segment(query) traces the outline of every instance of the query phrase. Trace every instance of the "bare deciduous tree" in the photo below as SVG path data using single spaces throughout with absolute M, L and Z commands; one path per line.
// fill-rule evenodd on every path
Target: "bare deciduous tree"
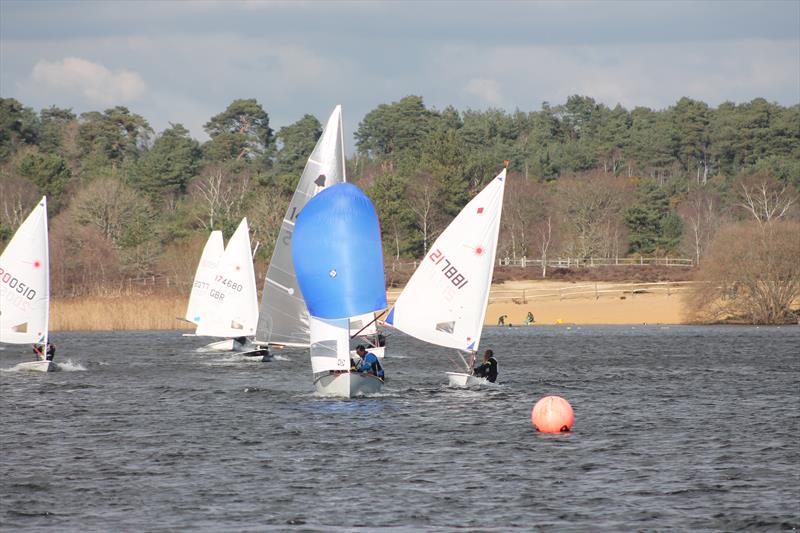
M 3 173 L 0 176 L 0 223 L 8 226 L 15 231 L 37 204 L 40 196 L 35 185 L 29 181 L 23 178 Z
M 763 175 L 760 175 L 749 181 L 741 182 L 740 187 L 741 200 L 738 205 L 742 208 L 757 221 L 759 225 L 768 224 L 787 215 L 792 207 L 797 203 L 797 194 L 784 185 Z
M 626 180 L 610 176 L 605 176 L 601 174 L 579 179 L 574 178 L 561 180 L 558 187 L 558 205 L 564 231 L 563 252 L 572 257 L 583 258 L 596 256 L 610 257 L 618 250 L 623 228 L 622 215 L 626 197 L 630 194 L 631 187 Z
M 191 194 L 202 206 L 202 214 L 196 218 L 203 228 L 211 231 L 220 226 L 220 219 L 237 219 L 242 213 L 245 199 L 251 188 L 251 181 L 249 175 L 245 174 L 234 176 L 229 175 L 222 166 L 217 165 L 207 169 L 193 185 Z
M 684 223 L 685 230 L 683 236 L 685 250 L 694 256 L 695 265 L 699 265 L 706 248 L 717 230 L 722 220 L 722 215 L 719 211 L 721 203 L 717 195 L 703 188 L 697 188 L 689 193 L 686 200 L 679 206 L 678 212 Z
M 767 229 L 753 222 L 742 222 L 728 225 L 720 229 L 710 246 L 696 278 L 700 282 L 688 296 L 689 318 L 697 322 L 745 321 L 757 324 L 780 324 L 797 320 L 792 307 L 797 305 L 800 298 L 800 223 L 792 220 L 774 220 Z
M 434 177 L 428 174 L 425 174 L 412 181 L 408 189 L 408 194 L 409 206 L 415 215 L 417 224 L 422 233 L 423 241 L 423 256 L 427 254 L 429 240 L 435 239 L 435 224 L 439 216 L 439 210 L 437 206 L 437 199 L 440 192 L 441 186 L 440 182 Z

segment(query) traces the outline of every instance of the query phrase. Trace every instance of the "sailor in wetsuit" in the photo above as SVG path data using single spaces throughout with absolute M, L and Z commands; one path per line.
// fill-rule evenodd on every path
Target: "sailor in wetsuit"
M 373 353 L 366 351 L 364 345 L 358 345 L 356 348 L 356 353 L 361 358 L 355 371 L 369 373 L 374 375 L 382 380 L 384 379 L 384 372 L 379 360 Z
M 483 364 L 474 369 L 474 375 L 478 377 L 485 377 L 488 381 L 493 383 L 496 381 L 498 372 L 498 365 L 496 360 L 493 356 L 493 352 L 491 349 L 487 349 L 484 355 Z

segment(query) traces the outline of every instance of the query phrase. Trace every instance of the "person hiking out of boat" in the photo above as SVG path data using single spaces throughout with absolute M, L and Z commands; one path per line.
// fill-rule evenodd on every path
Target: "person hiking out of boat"
M 493 351 L 491 349 L 487 349 L 484 354 L 483 361 L 484 363 L 474 369 L 474 375 L 478 377 L 485 377 L 488 381 L 493 383 L 496 381 L 498 372 L 498 365 L 496 360 L 493 355 Z
M 48 343 L 47 345 L 46 354 L 44 351 L 44 344 L 33 344 L 33 351 L 39 361 L 45 361 L 43 360 L 52 361 L 54 358 L 56 348 L 54 344 Z
M 363 345 L 358 345 L 356 348 L 356 353 L 361 358 L 360 362 L 356 368 L 356 371 L 370 373 L 381 379 L 384 379 L 384 371 L 377 356 L 370 352 L 367 352 Z

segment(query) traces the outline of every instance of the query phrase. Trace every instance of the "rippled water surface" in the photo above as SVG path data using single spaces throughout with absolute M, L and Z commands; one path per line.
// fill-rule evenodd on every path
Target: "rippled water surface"
M 233 355 L 192 353 L 204 341 L 170 332 L 53 334 L 62 372 L 43 374 L 7 371 L 28 358 L 27 347 L 2 346 L 0 361 L 0 528 L 7 531 L 403 531 L 468 531 L 773 530 L 800 528 L 800 327 L 542 327 L 486 328 L 481 347 L 494 348 L 500 365 L 500 386 L 474 391 L 447 389 L 444 372 L 452 369 L 449 353 L 398 334 L 391 335 L 386 368 L 390 379 L 381 396 L 347 401 L 315 397 L 306 352 L 284 351 L 271 363 L 251 363 Z M 575 410 L 576 422 L 570 434 L 544 435 L 532 430 L 529 411 L 536 400 L 551 393 L 567 398 Z

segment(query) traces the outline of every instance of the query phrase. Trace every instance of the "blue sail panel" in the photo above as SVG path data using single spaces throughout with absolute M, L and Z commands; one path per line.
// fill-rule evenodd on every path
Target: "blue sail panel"
M 309 312 L 313 316 L 325 319 L 336 319 L 350 317 L 386 308 L 386 298 L 381 237 L 378 218 L 372 202 L 358 187 L 348 183 L 341 183 L 326 188 L 308 202 L 297 217 L 292 238 L 292 256 L 299 286 Z

